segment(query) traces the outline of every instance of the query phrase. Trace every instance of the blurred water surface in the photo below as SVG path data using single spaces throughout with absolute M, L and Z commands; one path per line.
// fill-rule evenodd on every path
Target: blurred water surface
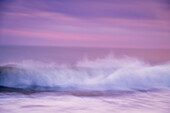
M 107 92 L 100 95 L 95 95 L 91 92 L 88 93 L 88 95 L 83 95 L 83 93 L 78 94 L 65 92 L 61 93 L 53 92 L 33 93 L 31 94 L 11 93 L 0 93 L 0 112 L 3 113 L 105 113 L 158 113 L 169 113 L 170 109 L 170 90 L 165 90 L 167 91 L 152 91 L 144 92 L 124 93 L 122 94 L 120 93 L 108 95 Z

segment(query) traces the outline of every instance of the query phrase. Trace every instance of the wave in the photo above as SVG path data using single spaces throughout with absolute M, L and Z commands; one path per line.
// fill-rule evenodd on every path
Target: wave
M 7 64 L 0 66 L 0 86 L 14 88 L 26 89 L 43 90 L 51 89 L 52 90 L 81 90 L 100 91 L 104 91 L 109 90 L 113 91 L 120 90 L 142 90 L 159 89 L 170 88 L 170 63 L 166 63 L 157 65 L 150 65 L 149 63 L 133 58 L 128 57 L 119 59 L 112 56 L 91 60 L 85 58 L 81 61 L 78 61 L 74 66 L 70 65 L 59 65 L 51 63 L 46 63 L 31 61 L 24 61 L 19 63 Z

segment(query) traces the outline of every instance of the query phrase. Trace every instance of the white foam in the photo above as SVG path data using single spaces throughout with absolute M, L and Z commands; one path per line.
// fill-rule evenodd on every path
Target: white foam
M 119 59 L 112 57 L 114 56 L 110 56 L 105 58 L 99 58 L 95 60 L 91 60 L 85 59 L 81 61 L 78 61 L 74 68 L 68 65 L 44 64 L 46 63 L 31 61 L 17 63 L 16 69 L 11 69 L 5 70 L 0 73 L 0 85 L 2 86 L 20 88 L 26 88 L 36 86 L 53 88 L 60 87 L 61 89 L 92 90 L 128 90 L 141 89 L 146 90 L 144 89 L 161 88 L 168 88 L 170 85 L 170 63 L 163 64 L 157 65 L 151 65 L 148 63 L 132 58 L 127 58 L 129 57 Z

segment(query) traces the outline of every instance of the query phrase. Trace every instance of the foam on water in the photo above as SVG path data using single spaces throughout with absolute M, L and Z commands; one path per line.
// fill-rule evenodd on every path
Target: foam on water
M 90 90 L 94 91 L 98 90 L 102 91 L 109 90 L 140 90 L 159 89 L 166 88 L 170 87 L 170 63 L 166 63 L 157 65 L 151 65 L 143 61 L 133 58 L 126 57 L 124 58 L 114 58 L 113 56 L 109 56 L 105 58 L 99 58 L 95 60 L 89 60 L 86 58 L 81 61 L 78 61 L 74 66 L 66 64 L 62 65 L 59 65 L 51 63 L 49 64 L 40 62 L 30 61 L 24 61 L 19 63 L 15 63 L 11 66 L 6 64 L 1 66 L 0 73 L 0 86 L 25 89 L 27 88 L 42 89 L 46 89 L 46 88 L 50 89 L 71 90 Z

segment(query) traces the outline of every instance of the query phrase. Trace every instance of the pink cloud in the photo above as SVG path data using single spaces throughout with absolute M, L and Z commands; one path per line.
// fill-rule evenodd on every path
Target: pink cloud
M 166 9 L 169 5 L 161 3 L 150 1 L 145 1 L 141 2 L 137 1 L 129 2 L 103 2 L 105 1 L 95 2 L 87 1 L 82 3 L 74 2 L 69 2 L 69 4 L 64 2 L 52 2 L 51 7 L 49 7 L 49 2 L 40 4 L 39 3 L 40 7 L 35 8 L 34 4 L 31 8 L 26 5 L 26 8 L 20 5 L 18 6 L 15 4 L 9 7 L 15 11 L 2 11 L 2 25 L 0 29 L 1 36 L 11 39 L 11 38 L 22 37 L 23 44 L 27 42 L 23 40 L 31 39 L 33 43 L 32 38 L 35 38 L 41 42 L 41 40 L 52 40 L 56 42 L 62 41 L 63 46 L 71 45 L 74 46 L 89 45 L 102 47 L 100 46 L 112 47 L 116 46 L 121 47 L 148 47 L 152 48 L 157 47 L 166 47 L 170 48 L 170 17 L 169 13 L 170 11 Z M 54 5 L 58 6 L 57 8 L 52 6 Z M 77 8 L 82 9 L 77 11 Z M 64 5 L 67 8 L 63 8 Z M 20 41 L 20 39 L 17 40 Z M 45 42 L 42 43 L 45 44 Z
M 58 42 L 62 41 L 62 47 L 65 44 L 72 46 L 87 46 L 106 47 L 135 47 L 139 48 L 142 47 L 155 48 L 160 47 L 162 48 L 169 47 L 169 45 L 170 39 L 165 37 L 162 39 L 161 39 L 158 37 L 149 37 L 141 38 L 138 36 L 133 36 L 134 34 L 132 36 L 128 35 L 113 34 L 115 35 L 107 34 L 100 35 L 94 34 L 82 34 L 76 33 L 78 34 L 68 33 L 43 31 L 31 31 L 21 30 L 17 30 L 1 29 L 1 33 L 8 37 L 10 36 L 13 37 L 20 37 L 29 39 L 30 37 L 30 41 L 32 40 L 31 37 L 39 38 L 40 39 L 39 41 L 41 44 L 41 39 L 52 40 L 53 42 L 51 45 L 56 45 L 54 44 L 61 45 Z M 154 35 L 162 35 L 158 33 Z M 50 45 L 48 42 L 47 46 L 48 45 Z M 24 43 L 26 43 L 25 41 Z

